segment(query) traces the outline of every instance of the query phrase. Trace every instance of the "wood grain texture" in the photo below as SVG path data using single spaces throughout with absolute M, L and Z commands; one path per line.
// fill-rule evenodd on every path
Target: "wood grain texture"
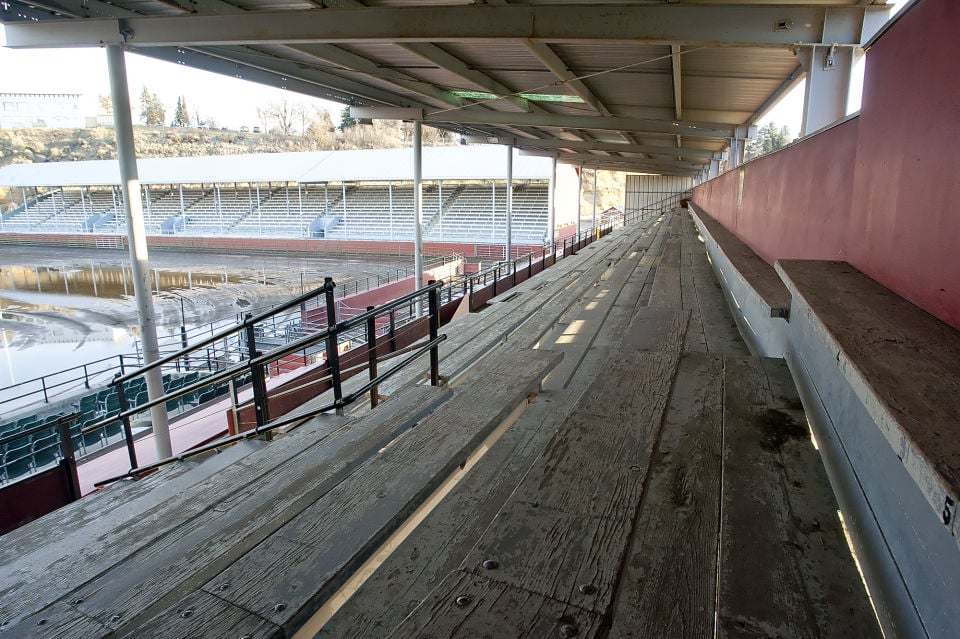
M 464 561 L 464 567 L 480 574 L 488 573 L 482 562 L 493 559 L 500 565 L 490 573 L 497 580 L 590 610 L 602 613 L 611 601 L 635 513 L 640 500 L 650 452 L 656 439 L 678 359 L 675 354 L 613 355 L 605 363 L 592 386 L 535 463 L 506 506 Z
M 837 361 L 857 395 L 927 497 L 938 516 L 943 514 L 945 496 L 952 500 L 954 509 L 949 524 L 956 528 L 956 505 L 960 499 L 960 441 L 956 436 L 956 417 L 960 412 L 960 333 L 889 290 L 845 262 L 783 260 L 777 265 L 793 295 L 802 297 L 818 323 L 823 324 L 825 346 L 837 352 Z
M 736 269 L 751 286 L 771 310 L 771 316 L 781 317 L 789 312 L 791 295 L 772 265 L 768 264 L 747 245 L 713 218 L 692 204 L 691 212 L 699 221 L 711 240 L 717 244 Z
M 744 638 L 773 635 L 786 638 L 845 637 L 880 637 L 880 631 L 847 546 L 837 515 L 838 508 L 817 451 L 812 444 L 798 397 L 784 361 L 753 359 L 727 359 L 724 386 L 724 464 L 720 556 L 718 629 L 719 637 Z
M 654 453 L 646 488 L 612 610 L 610 637 L 657 637 L 696 638 L 712 636 L 714 621 L 718 510 L 720 495 L 720 462 L 722 399 L 722 358 L 689 352 L 683 356 L 671 394 L 660 440 Z
M 471 375 L 470 383 L 459 387 L 453 399 L 419 422 L 416 428 L 399 438 L 345 481 L 300 512 L 274 534 L 207 583 L 203 589 L 280 626 L 289 632 L 296 630 L 436 488 L 496 426 L 538 386 L 540 380 L 559 361 L 560 355 L 543 351 L 505 351 L 487 361 Z
M 746 356 L 750 354 L 743 340 L 736 322 L 727 305 L 727 300 L 712 268 L 708 261 L 705 247 L 697 238 L 697 233 L 692 220 L 684 215 L 683 222 L 683 239 L 684 247 L 691 259 L 690 265 L 684 269 L 684 277 L 692 283 L 692 296 L 690 307 L 694 309 L 694 317 L 698 319 L 706 352 L 727 354 L 737 356 Z M 690 350 L 701 350 L 699 347 Z
M 212 637 L 235 638 L 246 637 L 250 639 L 284 639 L 285 636 L 281 628 L 263 619 L 259 619 L 215 596 L 202 592 L 195 592 L 179 602 L 176 607 L 168 609 L 134 629 L 128 634 L 119 635 L 131 639 L 206 639 Z M 218 634 L 214 635 L 210 634 L 210 620 L 216 620 Z
M 57 599 L 65 596 L 93 577 L 103 573 L 132 555 L 155 538 L 173 531 L 207 509 L 209 494 L 223 500 L 236 492 L 239 487 L 303 453 L 317 443 L 315 426 L 305 426 L 252 456 L 248 455 L 198 484 L 197 478 L 207 476 L 202 466 L 190 466 L 173 477 L 169 486 L 153 476 L 141 481 L 149 482 L 150 491 L 138 491 L 136 498 L 131 499 L 131 488 L 124 486 L 120 491 L 107 492 L 95 499 L 104 499 L 111 495 L 107 508 L 93 509 L 89 513 L 100 515 L 84 520 L 81 536 L 57 537 L 8 562 L 0 578 L 0 615 L 12 621 L 36 612 Z M 132 530 L 146 531 L 133 535 Z M 335 418 L 342 425 L 342 418 Z
M 58 639 L 63 636 L 92 637 L 106 636 L 107 630 L 103 625 L 93 619 L 78 613 L 74 607 L 63 602 L 57 602 L 45 609 L 43 613 L 29 620 L 29 623 L 15 623 L 6 621 L 0 622 L 0 634 L 6 639 L 36 639 L 43 638 Z
M 482 459 L 409 537 L 394 552 L 325 626 L 317 636 L 350 639 L 377 639 L 383 637 L 418 606 L 445 576 L 456 569 L 490 523 L 555 431 L 557 425 L 575 404 L 579 394 L 568 391 L 545 391 L 496 442 Z
M 437 587 L 436 591 L 388 636 L 393 638 L 410 637 L 456 638 L 475 637 L 533 639 L 552 637 L 575 637 L 588 639 L 601 636 L 602 620 L 597 616 L 582 610 L 506 584 L 463 572 L 453 572 Z
M 68 600 L 78 600 L 77 610 L 115 630 L 144 621 L 204 582 L 342 480 L 371 455 L 448 396 L 448 391 L 428 387 L 411 391 L 407 401 L 387 402 L 381 409 L 345 427 L 339 435 L 302 451 L 305 441 L 291 434 L 250 455 L 182 497 L 182 501 L 171 500 L 122 533 L 134 550 L 121 555 L 121 561 L 106 561 L 108 568 L 99 574 L 87 572 L 87 581 L 69 593 Z M 299 446 L 302 450 L 291 458 L 290 446 Z

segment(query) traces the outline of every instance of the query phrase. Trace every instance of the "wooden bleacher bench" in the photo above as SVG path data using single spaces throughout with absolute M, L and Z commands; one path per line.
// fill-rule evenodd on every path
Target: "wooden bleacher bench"
M 486 357 L 455 392 L 427 386 L 404 390 L 385 404 L 318 442 L 295 432 L 249 454 L 211 478 L 144 512 L 138 520 L 95 541 L 98 569 L 85 571 L 80 558 L 36 580 L 4 591 L 4 601 L 17 609 L 3 611 L 4 636 L 50 636 L 62 637 L 133 636 L 288 636 L 316 611 L 317 607 L 459 466 L 488 433 L 523 406 L 561 356 L 547 351 L 501 350 Z
M 792 296 L 804 304 L 818 328 L 816 338 L 823 347 L 836 355 L 837 365 L 852 389 L 924 495 L 943 525 L 957 538 L 957 504 L 960 497 L 960 445 L 956 436 L 957 420 L 960 413 L 960 333 L 870 278 L 846 262 L 781 260 L 776 267 Z
M 691 203 L 689 207 L 694 216 L 706 241 L 716 244 L 736 269 L 750 285 L 769 310 L 769 316 L 788 318 L 790 309 L 790 293 L 773 267 L 766 262 L 741 240 L 714 219 Z

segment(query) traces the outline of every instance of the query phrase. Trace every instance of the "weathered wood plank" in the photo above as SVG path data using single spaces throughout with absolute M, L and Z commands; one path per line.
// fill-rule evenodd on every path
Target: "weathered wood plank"
M 722 358 L 689 352 L 681 359 L 658 446 L 654 452 L 650 474 L 613 607 L 609 637 L 709 637 L 713 633 L 720 473 L 720 456 L 722 401 Z
M 545 391 L 495 443 L 477 465 L 473 467 L 454 489 L 323 627 L 317 636 L 345 639 L 378 639 L 383 637 L 418 606 L 444 577 L 458 568 L 464 557 L 490 523 L 555 431 L 557 425 L 576 403 L 580 394 L 568 391 Z
M 781 637 L 877 637 L 881 634 L 844 537 L 836 512 L 838 508 L 817 451 L 813 447 L 800 403 L 784 360 L 727 359 L 724 377 L 724 460 L 718 603 L 718 636 L 723 637 L 749 637 L 774 634 Z
M 660 260 L 653 283 L 648 305 L 654 307 L 682 308 L 681 290 L 680 246 L 681 242 L 679 235 L 669 234 L 665 240 Z
M 378 450 L 448 397 L 449 391 L 428 387 L 408 391 L 407 401 L 387 402 L 379 410 L 344 427 L 339 434 L 292 457 L 284 454 L 285 464 L 270 452 L 273 447 L 305 446 L 296 432 L 247 457 L 210 480 L 171 510 L 171 502 L 140 520 L 137 527 L 123 531 L 135 550 L 124 554 L 121 561 L 109 561 L 103 573 L 85 572 L 85 583 L 70 590 L 68 600 L 81 600 L 76 609 L 115 630 L 142 622 L 203 583 L 332 488 Z M 181 509 L 193 514 L 171 529 L 162 524 L 179 518 Z M 224 491 L 224 478 L 232 479 L 231 491 Z M 255 466 L 260 457 L 268 469 Z
M 101 516 L 84 520 L 83 539 L 67 536 L 14 558 L 6 563 L 6 569 L 0 576 L 0 615 L 12 621 L 35 612 L 124 560 L 153 539 L 177 528 L 206 509 L 209 500 L 203 495 L 216 495 L 216 499 L 227 499 L 242 485 L 303 453 L 316 443 L 317 428 L 326 429 L 329 422 L 320 419 L 315 426 L 305 426 L 278 440 L 253 456 L 247 456 L 210 478 L 198 484 L 188 474 L 202 470 L 202 466 L 190 466 L 187 474 L 179 474 L 168 488 L 142 493 L 127 506 L 122 503 L 130 490 L 125 488 L 116 495 L 122 504 L 114 509 L 91 510 Z M 131 535 L 130 529 L 144 530 L 145 534 Z M 332 418 L 335 423 L 343 424 L 342 418 Z
M 7 619 L 0 623 L 0 633 L 6 639 L 28 639 L 45 638 L 58 639 L 63 636 L 90 637 L 105 636 L 107 630 L 95 620 L 78 613 L 74 607 L 62 602 L 58 602 L 44 609 L 42 614 L 37 616 L 28 623 L 15 624 Z
M 464 561 L 465 568 L 530 591 L 600 613 L 605 611 L 612 598 L 643 486 L 650 454 L 656 440 L 678 357 L 677 353 L 630 355 L 616 353 L 607 360 L 593 385 L 538 459 L 503 510 Z M 499 564 L 492 572 L 483 563 L 492 559 Z
M 289 521 L 272 536 L 206 584 L 203 588 L 291 632 L 297 630 L 376 548 L 455 470 L 478 444 L 539 386 L 540 379 L 559 361 L 560 355 L 543 351 L 506 351 L 488 360 L 471 375 L 470 383 L 459 386 L 454 399 L 421 421 L 416 428 L 397 440 L 349 478 Z M 223 583 L 231 584 L 228 590 L 217 591 Z
M 960 544 L 957 505 L 960 500 L 960 441 L 956 436 L 956 419 L 960 412 L 960 332 L 917 307 L 845 262 L 784 260 L 776 265 L 794 299 L 801 298 L 816 329 L 818 343 L 836 355 L 837 364 L 853 391 L 927 499 L 936 517 L 942 521 Z
M 772 266 L 766 262 L 747 245 L 713 218 L 692 204 L 691 213 L 699 220 L 710 240 L 717 244 L 738 272 L 749 282 L 751 286 L 770 309 L 772 316 L 783 317 L 789 312 L 791 301 L 791 294 Z
M 463 572 L 450 573 L 430 597 L 420 606 L 389 636 L 394 637 L 477 637 L 530 639 L 552 637 L 599 637 L 603 626 L 601 617 L 582 610 L 506 584 Z
M 168 609 L 134 629 L 128 634 L 119 635 L 133 639 L 163 639 L 180 638 L 201 639 L 214 636 L 208 633 L 208 628 L 211 620 L 215 618 L 219 633 L 216 637 L 231 638 L 268 639 L 284 639 L 285 636 L 281 628 L 263 619 L 259 619 L 219 598 L 201 591 L 193 593 L 181 601 L 177 607 Z
M 676 352 L 680 350 L 684 342 L 686 332 L 690 317 L 690 312 L 666 308 L 658 308 L 642 307 L 634 315 L 621 341 L 620 348 L 623 352 L 640 352 L 644 351 L 661 352 Z
M 691 246 L 692 264 L 686 272 L 692 280 L 695 299 L 690 303 L 695 310 L 695 316 L 699 316 L 706 352 L 726 354 L 734 356 L 746 356 L 750 354 L 729 309 L 722 289 L 707 259 L 706 249 L 696 238 L 696 230 L 692 221 L 689 217 L 684 216 L 684 241 Z M 701 350 L 695 346 L 694 350 Z

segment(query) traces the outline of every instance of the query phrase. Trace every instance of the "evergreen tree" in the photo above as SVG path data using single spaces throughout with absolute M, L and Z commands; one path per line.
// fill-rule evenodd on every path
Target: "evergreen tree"
M 174 116 L 171 126 L 176 127 L 191 127 L 191 121 L 184 96 L 179 96 Z
M 141 118 L 146 125 L 151 126 L 162 126 L 165 121 L 165 108 L 157 95 L 150 92 L 145 85 L 142 90 L 140 98 L 141 108 Z
M 350 106 L 345 106 L 341 112 L 341 120 L 338 128 L 341 132 L 348 128 L 355 126 L 357 124 L 357 120 L 350 115 Z
M 769 123 L 760 127 L 756 138 L 748 141 L 744 150 L 744 156 L 746 160 L 752 159 L 775 151 L 785 146 L 791 142 L 791 138 L 789 128 L 785 125 L 778 128 L 777 124 L 773 122 Z

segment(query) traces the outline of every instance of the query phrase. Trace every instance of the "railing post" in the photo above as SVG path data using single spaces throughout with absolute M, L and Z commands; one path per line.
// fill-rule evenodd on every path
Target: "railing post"
M 428 303 L 429 313 L 429 339 L 434 342 L 438 336 L 440 320 L 439 314 L 440 302 L 440 292 L 439 288 L 434 288 L 429 291 L 429 299 Z M 436 343 L 430 350 L 430 365 L 431 385 L 436 386 L 440 386 L 439 371 L 439 348 Z M 427 283 L 432 286 L 436 282 L 431 280 Z
M 372 316 L 367 319 L 366 326 L 366 334 L 368 353 L 368 361 L 369 379 L 374 380 L 377 376 L 377 348 L 376 325 L 376 317 Z M 375 408 L 378 403 L 378 385 L 373 385 L 370 390 L 370 402 L 371 408 Z M 375 306 L 366 306 L 368 312 L 374 310 Z
M 121 375 L 125 374 L 124 365 L 124 357 L 121 353 L 121 355 L 118 355 L 119 361 L 119 365 L 120 373 Z
M 131 468 L 137 468 L 138 464 L 129 416 L 124 416 L 121 421 L 122 422 L 125 441 Z M 126 397 L 124 387 L 122 382 L 116 380 L 121 376 L 117 374 L 114 382 L 118 396 L 119 409 L 121 414 L 126 413 L 129 407 Z
M 390 309 L 389 316 L 389 334 L 391 342 L 390 346 L 391 352 L 396 352 L 395 327 L 395 311 Z
M 90 385 L 88 372 L 87 365 L 85 364 L 83 365 L 84 375 L 84 381 L 85 387 L 86 389 L 90 389 Z
M 45 403 L 49 403 L 48 392 L 47 390 L 45 377 L 41 377 L 41 379 L 42 390 L 44 397 L 44 401 Z
M 325 277 L 325 284 L 326 288 L 325 295 L 327 319 L 327 325 L 329 334 L 326 340 L 327 361 L 328 369 L 331 375 L 331 381 L 334 393 L 337 414 L 343 415 L 341 377 L 339 363 L 337 322 L 334 294 L 335 283 L 331 277 Z
M 57 426 L 60 439 L 60 444 L 62 457 L 60 464 L 63 473 L 68 477 L 69 485 L 70 500 L 75 501 L 81 498 L 81 492 L 78 478 L 76 460 L 70 430 L 72 419 L 68 421 L 58 421 Z
M 253 389 L 256 424 L 258 429 L 264 426 L 268 420 L 266 380 L 263 366 L 250 363 L 252 385 Z M 248 351 L 248 358 L 251 363 L 260 354 L 256 348 L 256 339 L 254 325 L 251 321 L 253 317 L 252 313 L 247 313 L 244 319 Z M 240 423 L 237 427 L 239 432 Z
M 532 252 L 528 253 L 528 278 L 533 276 L 532 275 Z

